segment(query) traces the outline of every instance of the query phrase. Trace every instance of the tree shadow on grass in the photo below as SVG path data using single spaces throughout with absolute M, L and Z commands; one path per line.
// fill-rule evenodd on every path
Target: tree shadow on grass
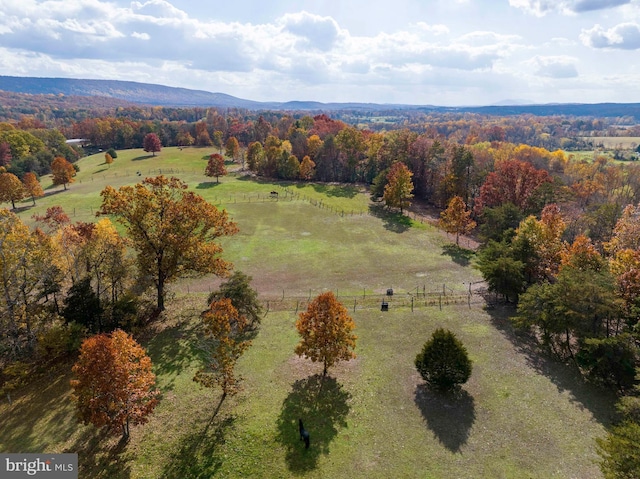
M 336 185 L 324 184 L 312 183 L 311 185 L 313 189 L 317 192 L 325 195 L 329 197 L 352 198 L 358 195 L 359 192 L 357 188 L 352 186 L 346 185 Z M 302 183 L 295 185 L 301 188 L 305 187 L 307 184 Z
M 412 220 L 407 216 L 398 212 L 394 212 L 387 210 L 381 205 L 370 205 L 369 208 L 370 214 L 378 218 L 382 219 L 385 229 L 397 233 L 403 233 L 412 227 Z
M 147 346 L 147 351 L 154 365 L 154 373 L 158 376 L 162 392 L 166 392 L 173 389 L 176 378 L 181 374 L 184 369 L 188 368 L 194 359 L 198 357 L 200 353 L 197 348 L 195 339 L 198 335 L 196 325 L 182 324 L 165 329 L 152 339 Z M 187 340 L 188 344 L 184 344 L 183 339 Z
M 145 160 L 150 158 L 154 158 L 156 156 L 154 155 L 143 155 L 136 157 L 131 160 L 132 161 L 138 161 Z
M 442 393 L 431 391 L 426 384 L 422 383 L 416 387 L 414 400 L 421 412 L 429 428 L 443 445 L 452 452 L 457 453 L 467 443 L 471 428 L 476 419 L 474 399 L 468 392 L 462 389 L 448 393 Z
M 235 421 L 235 416 L 228 416 L 221 419 L 217 417 L 224 398 L 219 403 L 212 417 L 202 430 L 194 430 L 191 434 L 187 434 L 181 441 L 178 451 L 169 458 L 160 477 L 164 479 L 190 478 L 197 479 L 207 479 L 213 477 L 223 464 L 224 459 L 220 449 L 225 443 L 225 438 Z
M 350 409 L 348 403 L 351 397 L 350 393 L 343 390 L 342 386 L 332 377 L 317 374 L 310 377 L 296 381 L 293 385 L 291 391 L 283 403 L 282 408 L 278 421 L 278 435 L 277 439 L 286 449 L 286 460 L 289 470 L 296 474 L 300 474 L 315 469 L 320 455 L 329 453 L 329 446 L 337 434 L 339 429 L 347 427 L 346 418 Z M 299 418 L 303 420 L 305 428 L 310 433 L 310 447 L 306 450 L 304 444 L 300 439 L 298 423 Z
M 442 255 L 450 256 L 453 261 L 458 264 L 462 266 L 468 266 L 471 260 L 474 256 L 475 252 L 471 250 L 463 248 L 458 245 L 454 244 L 448 244 L 443 247 L 443 251 Z
M 203 182 L 199 183 L 196 187 L 196 189 L 210 189 L 215 188 L 215 187 L 220 185 L 222 183 L 211 181 L 207 181 L 209 182 Z
M 517 313 L 513 304 L 497 304 L 487 311 L 490 315 L 492 324 L 513 344 L 517 351 L 525 357 L 527 364 L 540 374 L 550 379 L 560 393 L 570 392 L 569 399 L 583 409 L 587 409 L 599 423 L 607 427 L 613 423 L 617 417 L 615 406 L 617 397 L 614 392 L 600 388 L 586 381 L 576 365 L 563 363 L 542 349 L 532 334 L 516 329 L 509 318 Z

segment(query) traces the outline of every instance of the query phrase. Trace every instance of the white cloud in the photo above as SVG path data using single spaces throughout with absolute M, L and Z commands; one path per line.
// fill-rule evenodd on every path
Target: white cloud
M 640 49 L 640 25 L 636 23 L 623 23 L 606 30 L 598 24 L 588 30 L 583 30 L 580 37 L 584 45 L 594 48 L 607 48 L 629 50 L 635 50 Z
M 535 57 L 524 63 L 534 71 L 535 75 L 544 77 L 557 79 L 574 78 L 578 76 L 578 72 L 576 67 L 577 59 L 573 57 L 565 56 L 535 56 Z
M 340 29 L 336 21 L 332 18 L 311 14 L 305 11 L 296 13 L 286 14 L 278 20 L 283 26 L 284 30 L 304 39 L 308 41 L 309 46 L 324 51 L 330 50 L 334 45 L 340 34 Z
M 150 40 L 151 38 L 149 34 L 147 33 L 142 33 L 136 32 L 134 31 L 131 35 L 132 38 L 135 38 L 143 40 Z
M 543 16 L 551 12 L 560 12 L 566 14 L 571 14 L 582 13 L 590 11 L 607 9 L 629 4 L 634 0 L 509 0 L 509 4 L 513 7 L 522 9 L 528 13 L 538 16 Z

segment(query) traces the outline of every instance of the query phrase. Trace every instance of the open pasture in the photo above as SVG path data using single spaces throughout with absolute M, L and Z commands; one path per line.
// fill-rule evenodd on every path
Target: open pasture
M 297 342 L 294 312 L 271 312 L 266 315 L 253 345 L 238 362 L 238 372 L 244 377 L 242 393 L 220 402 L 220 391 L 201 388 L 191 380 L 199 365 L 199 313 L 205 307 L 207 292 L 220 281 L 214 278 L 184 279 L 173 285 L 167 311 L 142 339 L 151 357 L 163 398 L 147 425 L 132 428 L 131 441 L 124 445 L 76 422 L 70 395 L 68 366 L 41 378 L 17 395 L 13 404 L 0 403 L 0 451 L 79 452 L 82 478 L 243 478 L 247 477 L 372 478 L 600 478 L 594 438 L 602 435 L 613 414 L 611 397 L 582 382 L 574 371 L 540 356 L 513 332 L 502 309 L 486 310 L 480 303 L 421 307 L 412 312 L 408 308 L 358 309 L 353 313 L 358 337 L 355 360 L 335 366 L 323 380 L 321 366 L 299 358 L 292 352 Z M 411 223 L 368 206 L 366 194 L 336 185 L 285 185 L 230 176 L 221 178 L 220 185 L 203 175 L 206 150 L 166 148 L 155 158 L 136 159 L 141 151 L 121 152 L 108 172 L 96 156 L 81 160 L 78 181 L 65 191 L 38 200 L 38 207 L 21 212 L 25 221 L 36 211 L 58 203 L 97 209 L 100 190 L 107 184 L 117 186 L 138 181 L 137 171 L 171 170 L 206 198 L 226 208 L 240 227 L 240 234 L 223 240 L 224 256 L 252 277 L 261 297 L 315 295 L 325 290 L 337 291 L 339 296 L 381 293 L 390 287 L 401 293 L 424 286 L 427 292 L 444 288 L 462 292 L 481 277 L 465 256 L 453 254 L 445 235 L 428 225 Z M 426 390 L 413 365 L 414 357 L 436 327 L 450 328 L 464 343 L 475 366 L 470 380 L 456 396 L 442 396 Z M 305 450 L 297 431 L 297 418 L 302 418 L 311 435 L 311 449 Z M 280 193 L 277 200 L 267 197 L 274 188 Z M 90 213 L 73 218 L 89 221 Z

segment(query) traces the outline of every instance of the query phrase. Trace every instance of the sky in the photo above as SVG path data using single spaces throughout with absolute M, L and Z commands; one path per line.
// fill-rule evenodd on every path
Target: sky
M 505 102 L 556 103 L 640 102 L 640 0 L 206 0 L 107 1 L 103 0 L 0 0 L 0 75 L 127 80 L 224 93 L 251 100 L 270 101 L 372 102 L 451 106 L 501 104 Z

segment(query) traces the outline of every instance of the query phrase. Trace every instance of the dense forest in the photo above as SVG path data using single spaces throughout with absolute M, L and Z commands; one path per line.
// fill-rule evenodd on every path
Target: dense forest
M 49 174 L 57 157 L 73 164 L 80 156 L 99 150 L 139 148 L 148 134 L 157 134 L 163 146 L 204 147 L 223 153 L 253 175 L 285 180 L 368 184 L 372 197 L 402 208 L 411 199 L 448 211 L 458 209 L 460 221 L 447 222 L 447 231 L 466 232 L 471 221 L 478 224 L 476 233 L 481 243 L 476 260 L 492 294 L 514 307 L 514 324 L 533 335 L 549 354 L 579 367 L 586 378 L 622 394 L 633 394 L 640 341 L 640 169 L 638 144 L 628 138 L 640 137 L 640 127 L 628 118 L 517 115 L 496 117 L 484 114 L 391 111 L 375 116 L 350 110 L 336 114 L 289 112 L 99 105 L 88 108 L 79 101 L 70 108 L 56 100 L 25 103 L 16 95 L 15 103 L 5 102 L 0 115 L 0 165 L 4 176 L 11 175 L 26 183 L 27 178 Z M 131 290 L 134 284 L 125 242 L 108 220 L 72 224 L 62 211 L 53 211 L 39 220 L 41 229 L 30 231 L 9 210 L 2 210 L 2 252 L 11 244 L 12 257 L 2 258 L 1 267 L 15 275 L 11 281 L 4 281 L 0 315 L 1 385 L 7 393 L 17 384 L 35 351 L 48 360 L 71 352 L 79 345 L 78 331 L 104 332 L 120 326 L 134 327 L 137 313 Z M 398 204 L 389 200 L 400 164 L 412 185 Z M 67 139 L 85 139 L 86 148 L 68 145 Z M 8 188 L 3 181 L 2 201 L 13 201 Z M 601 137 L 614 137 L 613 147 L 604 148 Z M 59 315 L 66 321 L 58 323 L 51 319 Z M 62 258 L 52 264 L 42 258 Z

